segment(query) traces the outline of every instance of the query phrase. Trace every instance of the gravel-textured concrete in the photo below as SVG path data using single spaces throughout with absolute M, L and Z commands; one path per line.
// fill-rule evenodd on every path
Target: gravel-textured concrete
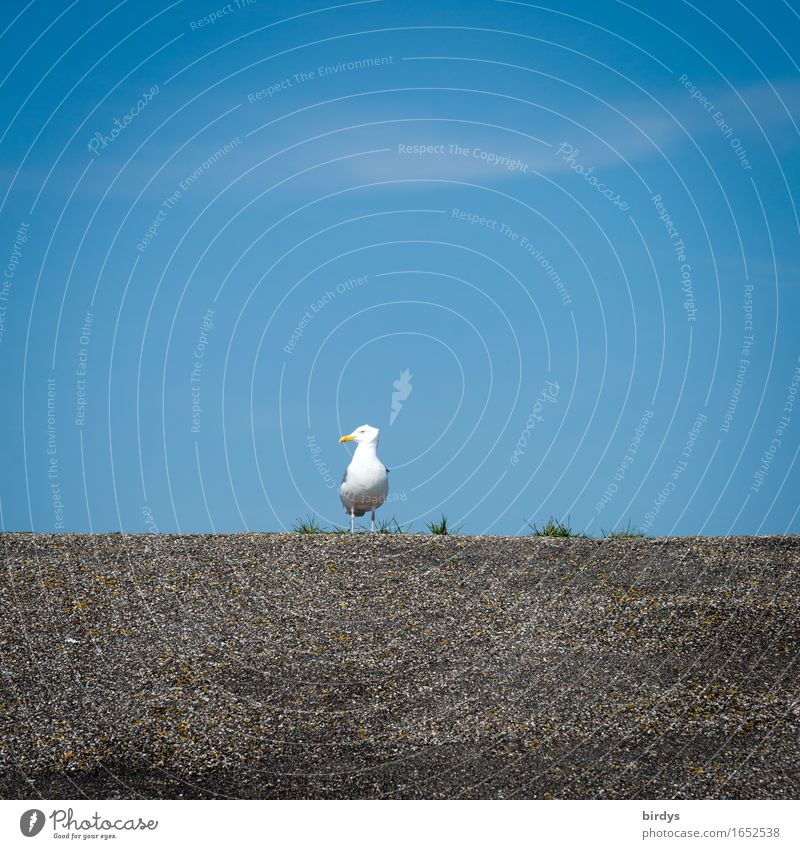
M 800 538 L 678 538 L 647 540 L 596 540 L 368 535 L 88 536 L 0 534 L 4 566 L 0 580 L 0 796 L 9 797 L 389 797 L 780 798 L 800 796 L 798 670 Z

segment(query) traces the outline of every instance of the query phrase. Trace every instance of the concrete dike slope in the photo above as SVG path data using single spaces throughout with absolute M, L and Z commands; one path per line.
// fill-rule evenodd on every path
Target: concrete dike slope
M 0 585 L 0 795 L 5 798 L 244 798 L 797 798 L 800 794 L 800 708 L 798 684 L 800 537 L 675 538 L 602 540 L 369 534 L 89 535 L 2 534 Z

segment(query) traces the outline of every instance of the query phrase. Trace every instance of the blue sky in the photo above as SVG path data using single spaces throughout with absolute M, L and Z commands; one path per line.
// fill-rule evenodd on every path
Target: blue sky
M 798 135 L 800 12 L 795 3 L 600 3 L 444 2 L 273 3 L 41 2 L 8 2 L 3 24 L 0 351 L 3 379 L 1 516 L 4 530 L 223 532 L 284 529 L 310 513 L 327 525 L 346 522 L 336 490 L 351 449 L 337 439 L 364 422 L 381 428 L 380 455 L 390 470 L 391 499 L 380 514 L 418 530 L 443 512 L 468 533 L 521 533 L 552 514 L 594 534 L 630 523 L 653 534 L 798 533 L 800 422 Z

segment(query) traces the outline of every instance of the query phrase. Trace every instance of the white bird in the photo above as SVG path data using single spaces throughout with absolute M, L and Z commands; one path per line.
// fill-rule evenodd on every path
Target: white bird
M 341 443 L 354 441 L 358 443 L 351 461 L 344 473 L 340 488 L 340 497 L 346 513 L 351 517 L 351 533 L 355 528 L 355 517 L 363 516 L 366 512 L 371 511 L 371 530 L 375 531 L 375 510 L 384 503 L 388 493 L 388 470 L 377 456 L 377 448 L 380 430 L 369 425 L 363 425 L 351 433 L 340 438 Z

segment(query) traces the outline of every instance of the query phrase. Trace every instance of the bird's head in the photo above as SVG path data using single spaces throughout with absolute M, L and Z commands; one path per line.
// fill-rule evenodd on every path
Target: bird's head
M 377 445 L 380 433 L 379 429 L 369 425 L 362 425 L 348 435 L 342 436 L 339 441 L 342 443 L 352 441 L 359 443 L 373 444 Z

